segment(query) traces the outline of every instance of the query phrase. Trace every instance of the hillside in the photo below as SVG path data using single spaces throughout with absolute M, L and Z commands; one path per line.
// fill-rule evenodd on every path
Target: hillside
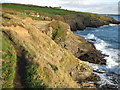
M 59 20 L 69 24 L 72 31 L 77 30 L 82 30 L 86 28 L 87 27 L 95 27 L 95 28 L 100 26 L 107 25 L 111 23 L 116 24 L 120 23 L 120 22 L 119 22 L 115 20 L 113 19 L 115 18 L 100 15 L 91 13 L 81 12 L 72 11 L 61 9 L 54 8 L 50 7 L 44 7 L 32 5 L 16 4 L 3 4 L 2 7 L 6 9 L 16 10 L 17 11 L 22 12 L 22 14 L 25 14 L 29 16 L 31 16 L 33 17 L 32 18 L 36 19 L 41 20 L 39 19 L 45 20 L 43 19 L 47 20 L 50 19 L 48 20 L 56 19 L 54 20 Z M 44 15 L 47 18 L 43 18 Z M 34 17 L 32 16 L 36 16 L 37 17 Z
M 2 15 L 1 13 L 2 23 L 1 28 L 2 36 L 1 34 L 3 47 L 2 50 L 2 55 L 3 53 L 2 61 L 4 70 L 2 71 L 3 87 L 4 88 L 27 88 L 81 88 L 97 88 L 92 84 L 88 83 L 88 81 L 95 81 L 99 79 L 99 77 L 94 74 L 93 75 L 93 71 L 92 67 L 88 66 L 85 61 L 86 61 L 97 64 L 106 64 L 105 60 L 102 60 L 103 57 L 100 52 L 96 50 L 94 46 L 82 37 L 74 34 L 71 30 L 72 27 L 64 20 L 61 18 L 66 17 L 67 20 L 69 20 L 67 15 L 71 16 L 71 14 L 75 18 L 74 16 L 81 14 L 83 18 L 89 15 L 89 14 L 87 13 L 77 12 L 60 9 L 50 8 L 46 7 L 42 7 L 27 5 L 29 6 L 17 4 L 3 4 Z M 104 22 L 116 23 L 119 23 L 111 18 L 107 17 L 108 18 L 104 18 Z M 113 20 L 111 22 L 107 19 Z M 90 15 L 94 15 L 95 14 L 90 14 Z M 70 16 L 71 20 L 73 19 Z
M 87 78 L 92 76 L 92 68 L 89 66 L 84 63 L 86 62 L 81 61 L 78 59 L 68 51 L 58 45 L 46 34 L 41 32 L 41 30 L 45 28 L 38 29 L 34 24 L 48 25 L 50 23 L 52 23 L 52 21 L 39 21 L 33 20 L 30 18 L 23 16 L 7 14 L 3 14 L 3 20 L 2 31 L 4 36 L 10 41 L 11 41 L 15 49 L 17 54 L 13 54 L 17 56 L 17 62 L 19 59 L 19 63 L 17 63 L 18 68 L 24 70 L 23 75 L 20 74 L 19 71 L 15 73 L 19 73 L 16 75 L 20 75 L 21 79 L 16 82 L 21 82 L 22 86 L 20 85 L 21 86 L 18 85 L 17 87 L 28 87 L 32 88 L 43 87 L 49 87 L 53 88 L 62 87 L 66 88 L 71 87 L 69 88 L 78 87 L 82 87 L 75 82 L 75 81 L 79 81 L 79 82 L 83 81 Z M 21 63 L 24 63 L 20 66 L 18 65 Z M 14 83 L 14 87 L 16 87 L 16 83 L 15 85 Z M 15 77 L 14 77 L 15 79 L 17 78 Z M 71 74 L 68 73 L 73 73 Z

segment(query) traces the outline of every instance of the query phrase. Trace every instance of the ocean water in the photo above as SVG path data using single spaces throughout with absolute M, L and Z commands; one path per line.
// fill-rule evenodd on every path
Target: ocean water
M 109 24 L 111 25 L 106 25 L 96 28 L 88 28 L 83 31 L 79 31 L 79 30 L 74 32 L 74 33 L 82 36 L 89 41 L 94 43 L 95 46 L 97 50 L 99 50 L 104 54 L 106 55 L 105 59 L 107 60 L 107 64 L 105 65 L 98 65 L 89 63 L 87 63 L 93 67 L 95 72 L 94 73 L 100 76 L 101 80 L 100 82 L 96 82 L 98 83 L 100 88 L 106 87 L 107 84 L 108 87 L 106 88 L 110 88 L 111 85 L 111 88 L 116 90 L 116 88 L 117 90 L 119 86 L 118 83 L 119 85 L 120 68 L 119 63 L 120 65 L 120 49 L 119 51 L 120 42 L 118 34 L 120 31 L 119 29 L 120 25 L 114 24 Z M 118 16 L 115 16 L 111 15 L 111 17 L 116 18 L 114 19 L 118 20 Z

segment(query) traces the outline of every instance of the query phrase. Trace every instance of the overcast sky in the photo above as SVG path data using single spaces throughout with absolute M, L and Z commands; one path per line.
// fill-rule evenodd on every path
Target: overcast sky
M 1 3 L 16 3 L 31 4 L 43 6 L 62 6 L 62 8 L 66 9 L 79 11 L 90 12 L 102 14 L 117 14 L 118 12 L 118 4 L 119 0 L 0 0 Z

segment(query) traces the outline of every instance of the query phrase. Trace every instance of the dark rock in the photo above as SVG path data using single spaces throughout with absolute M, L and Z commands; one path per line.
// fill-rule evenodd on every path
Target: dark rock
M 97 75 L 93 73 L 92 74 L 90 77 L 86 78 L 87 82 L 88 81 L 96 82 L 100 80 L 100 77 Z
M 78 58 L 84 61 L 87 61 L 91 63 L 98 64 L 102 64 L 106 65 L 106 61 L 107 60 L 103 59 L 103 56 L 100 51 L 94 50 L 95 51 L 91 51 L 83 55 L 82 55 L 79 57 Z
M 78 13 L 80 14 L 68 15 L 63 15 L 59 16 L 62 17 L 56 20 L 60 20 L 70 25 L 71 30 L 74 31 L 79 30 L 83 30 L 87 28 L 85 27 L 91 27 L 96 28 L 104 25 L 115 24 L 120 24 L 120 22 L 115 20 L 114 18 L 106 16 L 103 16 L 95 14 L 82 14 Z

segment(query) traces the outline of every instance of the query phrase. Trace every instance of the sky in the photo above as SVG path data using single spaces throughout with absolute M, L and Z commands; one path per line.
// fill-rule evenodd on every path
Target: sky
M 15 3 L 30 4 L 42 6 L 51 6 L 55 7 L 58 6 L 62 6 L 63 9 L 73 10 L 78 11 L 89 12 L 103 14 L 117 14 L 118 12 L 118 4 L 119 0 L 0 0 L 1 3 Z

